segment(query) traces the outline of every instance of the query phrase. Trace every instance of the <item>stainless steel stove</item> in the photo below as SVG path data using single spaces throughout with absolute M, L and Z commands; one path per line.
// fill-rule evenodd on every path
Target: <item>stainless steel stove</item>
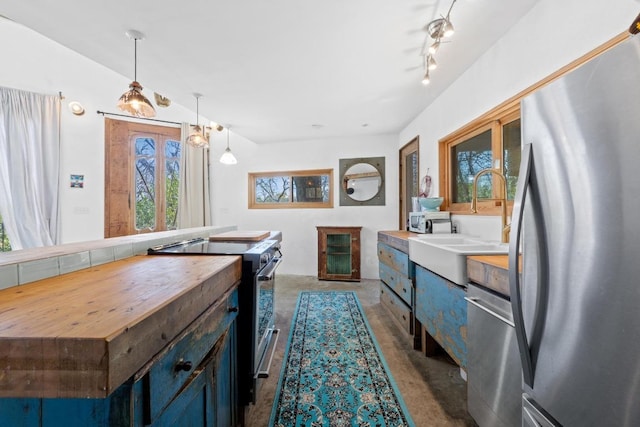
M 256 402 L 261 378 L 269 377 L 269 371 L 277 341 L 279 330 L 275 328 L 274 308 L 275 304 L 274 292 L 275 280 L 275 272 L 282 259 L 282 254 L 280 250 L 281 232 L 272 232 L 268 238 L 258 241 L 211 241 L 201 238 L 192 239 L 154 247 L 148 249 L 148 255 L 202 255 L 206 256 L 233 255 L 242 256 L 243 263 L 241 284 L 239 288 L 240 310 L 238 314 L 238 349 L 239 397 L 241 404 L 245 405 Z

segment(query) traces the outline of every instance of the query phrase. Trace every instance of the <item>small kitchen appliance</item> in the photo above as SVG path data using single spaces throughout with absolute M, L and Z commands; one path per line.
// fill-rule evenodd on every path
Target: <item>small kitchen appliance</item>
M 417 233 L 452 233 L 452 227 L 450 217 L 450 212 L 446 211 L 435 211 L 431 212 L 427 211 L 423 211 L 419 212 L 411 212 L 409 215 L 409 231 Z

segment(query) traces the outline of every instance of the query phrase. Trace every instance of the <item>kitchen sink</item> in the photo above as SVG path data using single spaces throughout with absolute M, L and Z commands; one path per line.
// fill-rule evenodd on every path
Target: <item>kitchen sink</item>
M 508 244 L 484 240 L 471 236 L 456 234 L 424 234 L 419 236 L 409 238 L 409 256 L 412 261 L 433 272 L 461 286 L 466 286 L 468 280 L 466 262 L 466 257 L 470 255 L 506 255 L 508 251 Z

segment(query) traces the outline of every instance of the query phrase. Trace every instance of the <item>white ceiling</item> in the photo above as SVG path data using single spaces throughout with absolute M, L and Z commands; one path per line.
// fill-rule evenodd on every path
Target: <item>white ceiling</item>
M 450 16 L 456 30 L 451 42 L 443 45 L 436 56 L 440 68 L 433 71 L 431 85 L 421 85 L 423 70 L 422 53 L 428 21 L 447 13 L 452 0 L 228 0 L 114 0 L 110 1 L 44 0 L 0 0 L 0 13 L 133 80 L 133 41 L 124 34 L 131 28 L 144 33 L 145 39 L 138 42 L 138 80 L 145 88 L 144 92 L 151 101 L 155 91 L 182 105 L 195 109 L 194 91 L 203 94 L 199 109 L 202 116 L 231 127 L 237 133 L 257 143 L 372 134 L 398 133 L 502 35 L 527 13 L 538 0 L 457 0 Z

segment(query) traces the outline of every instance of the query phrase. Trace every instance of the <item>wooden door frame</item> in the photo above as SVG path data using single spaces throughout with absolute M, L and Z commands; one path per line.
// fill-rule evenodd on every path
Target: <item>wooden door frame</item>
M 399 230 L 406 230 L 406 220 L 408 216 L 408 212 L 404 212 L 406 205 L 405 199 L 406 189 L 406 184 L 405 179 L 406 169 L 405 160 L 408 154 L 415 152 L 417 157 L 417 165 L 416 165 L 418 176 L 420 171 L 419 140 L 420 138 L 418 134 L 406 144 L 399 149 L 399 225 Z
M 135 174 L 133 170 L 133 160 L 135 156 L 135 145 L 131 142 L 133 137 L 137 135 L 146 135 L 153 136 L 157 143 L 168 139 L 181 141 L 181 128 L 177 127 L 143 123 L 134 121 L 105 118 L 105 183 L 104 206 L 104 238 L 126 235 L 140 234 L 150 231 L 144 230 L 136 230 L 134 217 L 135 205 Z M 122 179 L 126 181 L 127 193 L 126 196 L 123 191 L 119 191 L 121 197 L 120 205 L 112 204 L 112 197 L 116 192 L 112 186 L 111 174 L 122 173 Z M 114 209 L 127 212 L 127 220 L 115 222 L 111 214 Z M 121 138 L 123 143 L 118 146 L 112 144 L 112 138 Z M 155 196 L 164 197 L 164 187 L 160 184 L 159 191 Z M 156 223 L 156 227 L 153 231 L 164 231 L 165 227 L 159 227 L 160 223 Z M 129 199 L 125 206 L 124 200 L 125 196 Z M 157 217 L 164 212 L 156 212 Z M 156 166 L 164 168 L 164 164 Z

